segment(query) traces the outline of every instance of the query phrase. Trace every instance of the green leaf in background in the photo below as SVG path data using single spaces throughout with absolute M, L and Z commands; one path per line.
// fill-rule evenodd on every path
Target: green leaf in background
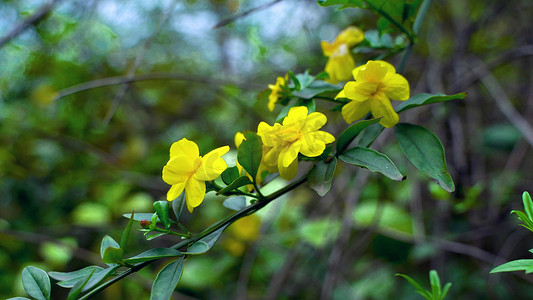
M 247 184 L 252 184 L 252 182 L 247 176 L 243 176 L 236 179 L 230 184 L 216 193 L 217 195 L 226 193 L 227 192 L 234 190 L 242 186 L 249 185 Z
M 330 242 L 334 241 L 337 237 L 340 231 L 341 225 L 339 220 L 333 220 L 329 218 L 322 218 L 324 219 L 308 220 L 302 223 L 298 230 L 301 240 L 317 248 L 321 248 L 325 246 Z
M 221 178 L 223 182 L 227 185 L 228 185 L 231 183 L 240 176 L 239 170 L 238 170 L 237 166 L 232 167 L 228 168 L 221 174 Z
M 205 253 L 211 249 L 215 243 L 219 238 L 224 230 L 229 226 L 229 224 L 224 226 L 204 237 L 193 244 L 189 246 L 187 252 L 184 254 L 201 254 Z
M 141 253 L 133 257 L 125 259 L 124 260 L 125 263 L 133 264 L 157 259 L 167 257 L 171 257 L 182 256 L 183 254 L 179 251 L 174 249 L 168 248 L 154 248 Z
M 156 201 L 153 205 L 154 210 L 157 214 L 163 225 L 164 225 L 165 229 L 169 229 L 171 224 L 171 222 L 169 216 L 169 205 L 168 201 Z
M 184 259 L 183 257 L 179 259 L 166 265 L 158 274 L 156 278 L 153 283 L 152 287 L 150 300 L 168 300 L 171 296 L 177 285 L 183 271 Z
M 233 210 L 238 211 L 246 207 L 247 206 L 246 199 L 244 196 L 237 196 L 235 197 L 231 197 L 224 200 L 223 205 L 225 207 Z
M 41 300 L 46 300 L 50 299 L 51 287 L 50 280 L 47 273 L 43 270 L 32 266 L 28 266 L 23 269 L 22 274 L 22 281 L 23 287 L 27 294 L 36 299 Z
M 350 164 L 365 168 L 373 172 L 378 172 L 393 180 L 400 181 L 404 179 L 404 177 L 400 172 L 392 161 L 385 154 L 381 153 L 369 148 L 356 147 L 348 150 L 338 157 L 345 162 Z
M 238 161 L 243 168 L 250 174 L 252 178 L 256 178 L 256 177 L 262 157 L 262 143 L 260 138 L 257 134 L 248 131 L 244 133 L 245 138 L 242 142 L 239 148 L 237 157 Z
M 446 95 L 441 93 L 433 94 L 424 93 L 418 94 L 401 103 L 401 104 L 396 107 L 396 112 L 400 113 L 401 112 L 420 106 L 434 103 L 463 99 L 467 96 L 467 92 L 464 92 L 451 95 Z
M 131 230 L 131 228 L 133 224 L 134 218 L 133 220 L 134 214 L 132 211 L 132 215 L 129 220 L 127 225 L 122 234 L 120 244 L 120 248 L 124 251 L 126 248 L 127 241 L 128 241 Z
M 379 203 L 376 201 L 366 201 L 359 204 L 353 212 L 353 220 L 356 225 L 362 227 L 368 227 L 376 225 L 379 232 L 384 234 L 393 238 L 400 236 L 400 237 L 408 239 L 412 238 L 413 230 L 413 223 L 410 214 L 404 209 L 394 203 L 384 202 L 386 203 Z
M 355 123 L 342 132 L 337 140 L 336 147 L 337 155 L 340 155 L 359 134 L 366 128 L 371 125 L 379 122 L 380 120 L 378 117 L 377 119 L 367 120 L 362 120 Z
M 172 201 L 172 209 L 178 223 L 179 223 L 180 218 L 186 203 L 184 193 L 182 193 L 179 197 Z
M 100 253 L 102 258 L 104 257 L 104 253 L 107 248 L 109 247 L 120 248 L 120 246 L 111 236 L 107 235 L 106 234 L 102 240 L 102 241 L 100 249 Z
M 49 276 L 58 281 L 58 285 L 65 288 L 71 288 L 82 278 L 89 275 L 94 272 L 98 272 L 104 269 L 98 266 L 90 266 L 79 270 L 71 272 L 48 272 Z
M 490 273 L 508 272 L 517 271 L 524 271 L 533 266 L 533 259 L 518 259 L 520 260 L 516 260 L 509 262 L 505 263 L 491 270 Z
M 309 173 L 308 182 L 310 187 L 317 192 L 318 195 L 322 197 L 326 195 L 329 191 L 331 187 L 333 177 L 336 167 L 337 162 L 337 158 L 333 156 L 333 159 L 328 163 L 321 161 L 315 164 L 313 168 Z
M 420 171 L 425 175 L 431 178 L 445 190 L 452 193 L 455 189 L 454 183 L 447 169 L 444 151 L 442 144 L 436 135 L 426 128 L 416 125 L 404 123 L 400 123 L 395 126 L 395 133 L 400 146 L 403 152 L 411 163 Z

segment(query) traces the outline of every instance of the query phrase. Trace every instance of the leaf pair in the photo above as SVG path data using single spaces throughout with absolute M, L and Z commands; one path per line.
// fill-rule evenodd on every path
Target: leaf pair
M 447 283 L 442 289 L 441 284 L 437 271 L 432 270 L 429 272 L 430 284 L 431 290 L 427 290 L 418 284 L 415 280 L 408 276 L 404 274 L 397 273 L 396 276 L 400 276 L 407 280 L 416 290 L 421 295 L 428 300 L 443 300 L 447 294 L 451 286 L 451 283 Z

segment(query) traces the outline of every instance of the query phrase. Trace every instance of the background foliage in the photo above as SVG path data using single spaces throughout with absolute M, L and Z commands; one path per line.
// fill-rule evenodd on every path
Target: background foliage
M 277 115 L 266 110 L 267 99 L 256 95 L 288 71 L 320 73 L 327 59 L 321 53 L 320 40 L 331 40 L 349 24 L 361 27 L 372 42 L 390 43 L 369 31 L 385 24 L 367 10 L 321 7 L 314 1 L 250 1 L 228 0 L 194 1 L 94 1 L 54 1 L 49 13 L 0 47 L 0 290 L 1 298 L 23 293 L 18 276 L 24 266 L 33 265 L 47 270 L 64 271 L 99 263 L 99 245 L 105 232 L 118 237 L 127 220 L 120 215 L 131 212 L 151 212 L 153 201 L 164 199 L 167 188 L 160 176 L 171 143 L 184 137 L 198 142 L 202 154 L 221 145 L 232 145 L 234 132 L 255 128 L 258 119 L 272 123 Z M 533 8 L 529 1 L 449 1 L 433 1 L 404 71 L 414 92 L 446 93 L 469 92 L 465 100 L 412 110 L 402 115 L 403 121 L 420 124 L 437 133 L 446 149 L 448 167 L 457 189 L 450 195 L 412 169 L 387 131 L 372 146 L 390 156 L 408 179 L 399 183 L 354 167 L 338 167 L 331 192 L 321 199 L 310 189 L 301 188 L 269 205 L 268 209 L 232 225 L 208 255 L 189 258 L 175 299 L 289 299 L 293 298 L 374 299 L 420 299 L 406 281 L 393 275 L 400 272 L 425 283 L 429 269 L 436 269 L 444 282 L 451 282 L 450 299 L 484 299 L 521 298 L 532 292 L 530 278 L 521 273 L 489 275 L 490 269 L 506 261 L 527 257 L 533 242 L 509 212 L 520 207 L 522 190 L 532 190 L 531 161 L 533 105 L 532 65 L 533 43 L 528 27 Z M 158 265 L 113 286 L 99 296 L 103 299 L 147 298 Z M 38 11 L 46 1 L 4 1 L 0 3 L 0 37 L 8 36 L 15 26 Z M 192 231 L 200 230 L 229 213 L 220 198 L 208 193 L 206 203 L 184 218 Z M 338 113 L 329 113 L 327 130 L 337 135 L 346 127 Z M 131 249 L 148 248 L 141 234 L 133 235 Z M 152 241 L 165 246 L 176 242 L 165 236 Z M 365 52 L 355 54 L 356 61 L 367 59 Z M 59 296 L 62 290 L 54 286 L 52 293 Z M 259 6 L 248 15 L 232 18 Z M 324 111 L 334 106 L 321 103 Z M 390 58 L 397 66 L 400 57 Z

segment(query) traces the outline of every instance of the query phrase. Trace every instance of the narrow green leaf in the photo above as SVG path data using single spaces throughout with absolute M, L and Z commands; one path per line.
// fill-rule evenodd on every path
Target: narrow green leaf
M 363 1 L 361 0 L 317 0 L 317 3 L 322 6 L 342 5 L 341 10 L 342 8 L 353 7 L 363 7 Z
M 247 184 L 252 184 L 252 182 L 247 176 L 243 176 L 236 179 L 230 184 L 216 193 L 217 195 L 226 193 L 227 192 L 234 190 L 242 186 L 249 185 Z
M 404 179 L 404 177 L 400 172 L 392 161 L 384 154 L 376 151 L 372 149 L 359 147 L 355 147 L 344 152 L 343 154 L 338 157 L 345 162 L 354 165 L 365 168 L 373 172 L 378 172 L 393 180 L 400 181 Z
M 158 274 L 156 278 L 153 283 L 152 287 L 150 300 L 169 300 L 179 281 L 183 270 L 184 258 L 182 258 L 170 263 L 163 268 Z
M 262 157 L 262 145 L 261 138 L 256 134 L 252 132 L 245 132 L 244 134 L 245 138 L 238 149 L 238 153 L 237 157 L 238 161 L 245 170 L 250 174 L 252 178 L 256 178 L 256 177 Z
M 450 287 L 451 289 L 452 283 L 446 283 L 442 291 L 442 295 L 441 299 L 444 299 L 449 291 Z
M 491 270 L 490 273 L 506 272 L 517 271 L 521 271 L 525 270 L 530 267 L 533 266 L 533 259 L 521 259 L 505 263 Z
M 134 212 L 132 212 L 132 215 L 129 220 L 127 225 L 122 234 L 120 244 L 120 248 L 124 251 L 126 247 L 127 241 L 128 241 L 131 230 L 131 228 L 133 224 L 134 218 L 133 220 L 134 214 Z
M 145 232 L 145 237 L 147 241 L 152 240 L 158 237 L 165 235 L 167 233 L 157 232 L 147 232 L 146 234 Z
M 466 91 L 461 93 L 450 95 L 446 95 L 441 93 L 433 94 L 424 93 L 418 94 L 403 102 L 397 106 L 396 111 L 398 113 L 420 106 L 435 103 L 448 101 L 453 100 L 464 99 L 467 95 Z
M 69 293 L 67 297 L 67 300 L 76 300 L 81 293 L 83 288 L 87 283 L 90 278 L 95 271 L 93 270 L 90 274 L 86 275 L 79 280 L 72 288 Z
M 310 187 L 317 192 L 318 195 L 322 197 L 326 195 L 329 191 L 331 187 L 333 177 L 336 167 L 337 162 L 337 158 L 333 156 L 333 159 L 328 163 L 321 161 L 315 164 L 313 168 L 309 173 L 308 182 Z
M 288 73 L 289 77 L 294 84 L 294 88 L 295 90 L 299 90 L 301 89 L 301 85 L 298 79 L 292 71 L 288 71 Z
M 156 201 L 153 205 L 154 210 L 157 214 L 163 225 L 164 225 L 165 229 L 169 229 L 171 224 L 171 222 L 169 216 L 169 205 L 168 201 Z
M 107 264 L 120 264 L 122 263 L 123 251 L 121 248 L 111 247 L 107 247 L 104 251 L 102 259 L 102 263 L 103 262 Z
M 205 253 L 210 250 L 221 235 L 224 230 L 229 226 L 229 224 L 222 227 L 189 246 L 187 252 L 184 254 L 201 254 Z
M 362 120 L 355 123 L 342 132 L 337 140 L 336 147 L 337 155 L 343 154 L 342 153 L 356 137 L 367 127 L 380 121 L 379 117 L 378 119 L 366 120 Z
M 91 274 L 86 282 L 83 286 L 81 292 L 85 292 L 104 281 L 107 278 L 113 275 L 113 273 L 121 266 L 115 265 L 99 271 L 95 271 L 95 272 Z
M 533 220 L 533 203 L 531 197 L 528 192 L 524 192 L 522 196 L 523 198 L 523 202 L 524 208 L 529 220 Z
M 71 272 L 48 272 L 49 276 L 58 281 L 58 285 L 65 288 L 71 288 L 82 278 L 94 272 L 97 272 L 104 269 L 98 266 L 90 266 L 79 270 Z
M 13 297 L 11 298 L 6 299 L 8 300 L 31 300 L 30 298 L 22 297 Z
M 452 193 L 455 189 L 453 181 L 447 170 L 444 149 L 441 142 L 435 134 L 426 128 L 416 125 L 404 123 L 400 123 L 395 126 L 395 134 L 402 150 L 410 162 L 421 172 L 435 181 L 445 190 Z
M 233 210 L 238 211 L 246 207 L 246 198 L 243 196 L 238 196 L 234 197 L 231 197 L 224 200 L 223 205 L 225 207 Z
M 133 217 L 133 220 L 136 221 L 147 220 L 151 220 L 154 213 L 135 213 Z M 132 216 L 132 214 L 123 214 L 123 217 L 130 219 Z M 157 221 L 160 221 L 158 218 Z M 174 201 L 176 201 L 175 199 Z
M 441 286 L 440 279 L 437 272 L 434 270 L 430 270 L 429 275 L 430 281 L 430 285 L 432 290 L 432 294 L 436 297 L 440 296 L 441 292 Z
M 373 125 L 369 126 L 362 131 L 357 137 L 356 141 L 356 145 L 361 147 L 368 148 L 381 133 L 384 129 L 384 127 L 379 124 L 375 124 L 377 125 Z
M 179 251 L 174 249 L 168 248 L 154 248 L 141 253 L 133 257 L 125 259 L 124 260 L 125 263 L 132 264 L 153 260 L 166 257 L 171 257 L 180 256 L 183 254 Z
M 22 281 L 23 287 L 27 294 L 36 299 L 41 300 L 46 300 L 50 299 L 51 285 L 50 280 L 47 273 L 43 270 L 32 266 L 28 266 L 23 269 L 22 274 Z
M 228 185 L 231 183 L 240 176 L 239 170 L 238 170 L 237 166 L 232 167 L 228 168 L 221 174 L 221 178 L 223 182 L 227 185 Z
M 100 249 L 100 253 L 102 258 L 104 257 L 104 253 L 107 248 L 109 247 L 120 248 L 120 246 L 113 238 L 108 235 L 105 235 L 102 241 Z
M 172 209 L 174 214 L 176 218 L 176 221 L 179 222 L 180 218 L 186 203 L 184 195 L 184 193 L 182 193 L 179 197 L 172 201 Z
M 400 276 L 407 280 L 417 291 L 427 299 L 431 299 L 431 293 L 418 284 L 415 280 L 408 276 L 400 273 L 398 273 L 394 275 L 396 276 Z

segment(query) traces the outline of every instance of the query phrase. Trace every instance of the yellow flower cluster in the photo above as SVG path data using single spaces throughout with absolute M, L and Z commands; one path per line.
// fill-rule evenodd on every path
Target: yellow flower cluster
M 278 100 L 282 95 L 284 88 L 286 88 L 288 79 L 288 75 L 284 76 L 286 77 L 277 77 L 276 83 L 274 85 L 270 84 L 268 86 L 271 91 L 270 95 L 269 96 L 269 100 L 268 107 L 269 111 L 273 111 L 276 104 Z
M 298 154 L 300 153 L 309 157 L 315 157 L 321 155 L 324 151 L 327 143 L 332 143 L 335 139 L 332 135 L 324 131 L 318 130 L 328 121 L 324 114 L 318 112 L 314 112 L 308 115 L 308 107 L 300 106 L 291 108 L 282 123 L 275 123 L 272 127 L 264 122 L 259 123 L 257 134 L 261 137 L 263 144 L 263 158 L 262 162 L 268 170 L 277 169 L 282 178 L 289 180 L 295 177 L 298 169 Z
M 355 68 L 355 63 L 349 49 L 363 41 L 365 37 L 363 31 L 357 27 L 353 26 L 349 26 L 337 36 L 333 43 L 330 43 L 326 41 L 322 41 L 321 44 L 323 54 L 329 58 L 324 71 L 327 72 L 329 76 L 328 83 L 336 84 L 340 81 L 344 81 L 350 79 L 351 75 L 351 71 Z

